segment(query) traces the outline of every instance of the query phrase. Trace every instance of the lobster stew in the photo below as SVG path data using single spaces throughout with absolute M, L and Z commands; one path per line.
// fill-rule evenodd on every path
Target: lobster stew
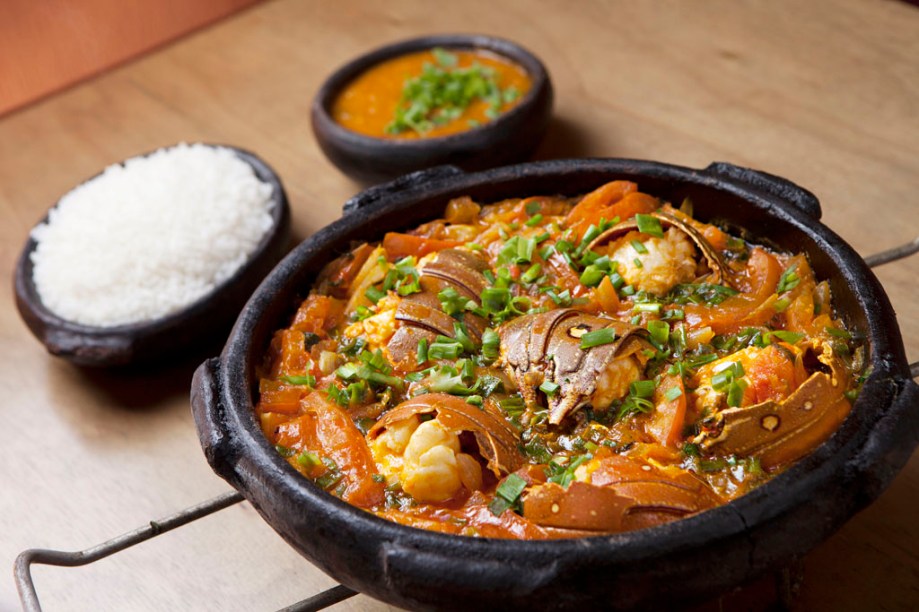
M 678 208 L 640 191 L 635 183 L 616 180 L 578 198 L 538 196 L 481 205 L 466 197 L 450 200 L 444 217 L 405 233 L 387 233 L 380 244 L 362 244 L 325 267 L 288 327 L 275 333 L 261 370 L 257 413 L 265 435 L 290 465 L 329 493 L 371 513 L 405 525 L 462 535 L 531 539 L 582 536 L 638 529 L 678 519 L 728 502 L 764 482 L 826 440 L 848 414 L 863 377 L 864 350 L 834 315 L 828 283 L 817 281 L 804 255 L 775 252 L 693 219 L 689 200 Z

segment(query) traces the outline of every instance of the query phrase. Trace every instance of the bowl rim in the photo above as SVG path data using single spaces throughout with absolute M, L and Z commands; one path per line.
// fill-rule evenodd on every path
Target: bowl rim
M 65 333 L 77 343 L 90 347 L 109 341 L 114 342 L 124 351 L 143 339 L 176 329 L 188 320 L 206 313 L 223 299 L 230 289 L 254 271 L 256 264 L 269 253 L 273 244 L 288 233 L 290 225 L 290 210 L 285 190 L 278 174 L 260 157 L 248 150 L 231 145 L 203 142 L 181 142 L 161 147 L 108 164 L 105 168 L 76 184 L 59 197 L 38 222 L 30 229 L 25 243 L 17 260 L 14 276 L 14 287 L 18 310 L 33 334 L 50 351 L 49 334 Z M 148 157 L 160 151 L 170 150 L 183 145 L 193 146 L 198 144 L 211 148 L 229 150 L 251 168 L 258 180 L 271 186 L 271 225 L 241 266 L 229 277 L 217 285 L 209 292 L 183 307 L 163 317 L 106 327 L 88 325 L 64 318 L 48 308 L 43 302 L 34 281 L 32 255 L 38 245 L 33 234 L 35 228 L 47 222 L 51 213 L 65 196 L 80 186 L 102 175 L 108 167 L 115 165 L 123 166 L 127 161 Z M 64 358 L 73 360 L 82 365 L 126 365 L 136 360 L 144 360 L 143 354 L 124 362 L 121 355 L 98 358 L 60 354 Z
M 348 61 L 325 79 L 313 99 L 311 107 L 311 118 L 329 137 L 351 147 L 372 149 L 390 149 L 404 151 L 422 151 L 437 148 L 449 149 L 473 141 L 490 138 L 504 127 L 528 112 L 547 88 L 551 87 L 551 78 L 543 62 L 532 52 L 518 43 L 500 37 L 481 34 L 455 34 L 445 33 L 400 40 L 375 48 Z M 353 80 L 368 69 L 389 59 L 414 52 L 436 48 L 484 50 L 509 60 L 524 69 L 532 80 L 531 87 L 515 106 L 483 124 L 449 135 L 411 139 L 384 138 L 365 135 L 343 126 L 333 119 L 330 110 L 336 96 Z
M 894 389 L 889 381 L 911 381 L 895 317 L 879 321 L 893 311 L 882 288 L 862 258 L 838 235 L 794 204 L 746 185 L 723 183 L 704 171 L 660 162 L 607 158 L 534 162 L 448 177 L 441 188 L 436 184 L 426 186 L 436 194 L 461 192 L 473 186 L 528 176 L 554 175 L 561 183 L 566 173 L 629 173 L 637 175 L 650 166 L 665 173 L 666 178 L 723 191 L 764 208 L 765 212 L 813 239 L 818 249 L 832 258 L 843 272 L 843 283 L 863 282 L 853 294 L 869 325 L 867 335 L 872 338 L 871 363 L 874 368 L 849 416 L 836 432 L 808 455 L 761 486 L 731 502 L 680 520 L 636 531 L 557 540 L 507 540 L 491 538 L 459 537 L 407 526 L 380 518 L 328 494 L 300 475 L 272 448 L 255 419 L 252 389 L 255 364 L 247 364 L 253 330 L 277 298 L 272 295 L 274 285 L 290 286 L 308 260 L 389 213 L 411 207 L 419 198 L 417 189 L 394 194 L 388 204 L 368 211 L 363 215 L 347 215 L 329 224 L 296 247 L 261 284 L 239 316 L 220 357 L 217 378 L 221 418 L 226 419 L 233 446 L 245 461 L 243 480 L 255 477 L 268 492 L 309 504 L 317 518 L 367 534 L 374 534 L 384 542 L 410 541 L 413 550 L 437 551 L 441 554 L 476 553 L 511 556 L 517 554 L 576 555 L 580 558 L 650 559 L 672 550 L 687 550 L 725 540 L 766 524 L 806 502 L 808 493 L 825 485 L 841 470 L 840 459 L 848 466 L 865 451 L 866 441 L 874 430 L 852 417 L 876 403 L 888 411 L 900 398 L 904 388 Z M 231 478 L 231 483 L 249 497 L 252 493 Z M 260 457 L 245 457 L 254 450 Z M 267 464 L 256 463 L 266 457 Z

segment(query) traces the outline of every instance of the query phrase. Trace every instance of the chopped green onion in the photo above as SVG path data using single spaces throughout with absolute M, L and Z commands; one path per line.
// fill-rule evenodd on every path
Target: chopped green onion
M 281 380 L 293 385 L 304 385 L 312 387 L 315 387 L 316 383 L 316 378 L 312 375 L 308 374 L 303 376 L 293 375 L 282 376 Z
M 483 407 L 483 399 L 481 395 L 469 395 L 465 400 L 468 404 L 473 405 L 479 407 Z
M 501 516 L 504 512 L 510 508 L 512 504 L 502 497 L 496 496 L 491 501 L 488 506 L 489 511 L 491 511 L 493 515 L 497 516 Z
M 720 372 L 714 375 L 711 380 L 712 388 L 717 391 L 721 391 L 727 388 L 733 378 L 731 373 L 727 372 Z
M 797 262 L 785 270 L 781 276 L 776 289 L 776 294 L 781 294 L 794 288 L 799 284 L 800 279 L 796 272 Z
M 416 361 L 416 365 L 422 365 L 428 361 L 428 338 L 420 338 L 418 345 Z
M 742 402 L 744 391 L 748 384 L 742 380 L 734 380 L 730 385 L 727 395 L 727 405 L 731 407 L 739 407 Z
M 595 265 L 588 265 L 580 277 L 580 281 L 584 286 L 593 287 L 599 285 L 602 280 L 607 274 Z
M 334 384 L 330 384 L 326 391 L 329 398 L 342 407 L 348 406 L 349 402 L 347 395 L 345 395 L 344 391 Z
M 552 396 L 556 394 L 560 387 L 561 386 L 556 383 L 548 380 L 539 385 L 539 390 L 543 391 L 547 396 Z
M 279 444 L 274 446 L 277 453 L 284 458 L 289 458 L 293 456 L 296 452 L 295 450 Z
M 454 322 L 454 334 L 456 339 L 462 346 L 464 350 L 472 354 L 476 349 L 475 345 L 469 336 L 465 324 L 460 322 Z
M 500 408 L 511 416 L 515 416 L 521 414 L 524 410 L 526 406 L 524 400 L 518 396 L 512 396 L 499 401 Z
M 462 354 L 464 346 L 459 342 L 449 338 L 445 343 L 440 337 L 433 343 L 429 345 L 428 352 L 428 359 L 456 359 Z
M 646 312 L 658 314 L 660 313 L 662 307 L 660 303 L 648 302 L 650 303 L 638 303 L 633 306 L 633 312 Z
M 674 386 L 669 389 L 665 392 L 664 396 L 667 401 L 673 401 L 680 397 L 683 393 L 681 388 L 678 386 Z
M 636 397 L 643 398 L 651 398 L 657 385 L 653 380 L 641 380 L 630 383 L 630 394 Z
M 635 218 L 637 225 L 638 231 L 646 234 L 660 238 L 663 237 L 663 232 L 661 224 L 659 220 L 651 215 L 643 214 L 636 214 Z
M 498 333 L 490 328 L 486 328 L 482 334 L 482 354 L 485 359 L 492 361 L 498 358 L 500 345 L 500 337 Z
M 533 227 L 539 224 L 543 219 L 543 214 L 537 214 L 526 221 L 525 225 L 529 227 Z
M 357 377 L 357 368 L 354 364 L 350 363 L 346 363 L 338 368 L 336 371 L 336 375 L 343 380 L 349 380 L 353 379 Z
M 634 264 L 636 268 L 643 269 L 643 265 L 640 259 L 636 258 L 633 259 L 633 264 Z
M 652 338 L 658 345 L 664 345 L 668 343 L 670 332 L 670 325 L 663 321 L 648 321 L 647 328 Z
M 311 452 L 305 451 L 299 454 L 296 459 L 297 463 L 303 467 L 309 468 L 317 466 L 321 464 L 320 457 L 316 454 Z
M 826 326 L 825 331 L 831 335 L 842 339 L 849 340 L 852 338 L 851 334 L 846 330 L 830 326 Z
M 373 286 L 371 286 L 366 290 L 364 295 L 372 302 L 375 304 L 381 299 L 386 296 L 386 292 L 379 289 Z
M 514 473 L 510 473 L 506 478 L 496 489 L 496 495 L 499 496 L 512 503 L 516 501 L 527 486 L 526 480 Z
M 636 252 L 643 255 L 648 254 L 648 250 L 643 243 L 636 239 L 631 241 L 631 245 Z
M 666 299 L 669 302 L 679 304 L 695 304 L 718 305 L 726 299 L 738 294 L 737 291 L 728 286 L 705 283 L 688 283 L 686 284 L 678 284 L 671 290 Z
M 580 349 L 587 349 L 615 342 L 616 338 L 616 333 L 614 329 L 610 328 L 603 328 L 588 332 L 581 336 Z
M 777 330 L 766 333 L 766 337 L 770 339 L 774 337 L 784 342 L 791 344 L 795 344 L 803 338 L 804 338 L 805 334 L 796 332 L 781 330 Z
M 535 214 L 539 211 L 541 207 L 541 203 L 539 201 L 535 201 L 531 200 L 532 201 L 527 202 L 525 206 L 525 211 L 527 215 L 531 216 Z
M 534 282 L 540 275 L 542 271 L 541 265 L 539 263 L 535 263 L 528 268 L 526 272 L 521 275 L 521 281 L 528 284 Z

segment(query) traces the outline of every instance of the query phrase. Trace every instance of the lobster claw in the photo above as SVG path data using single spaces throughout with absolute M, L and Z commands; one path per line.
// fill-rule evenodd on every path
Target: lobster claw
M 559 386 L 557 391 L 548 396 L 549 424 L 559 424 L 568 414 L 589 403 L 604 408 L 614 400 L 626 395 L 630 383 L 638 379 L 647 357 L 643 353 L 644 349 L 651 348 L 646 330 L 620 321 L 589 315 L 570 309 L 561 309 L 516 318 L 500 327 L 502 359 L 510 377 L 514 379 L 529 409 L 536 410 L 537 390 L 545 381 Z M 615 334 L 613 342 L 583 349 L 581 339 L 586 333 L 608 328 Z
M 420 270 L 421 293 L 410 294 L 402 299 L 396 311 L 395 319 L 401 323 L 386 347 L 399 370 L 411 370 L 420 340 L 425 339 L 430 343 L 439 335 L 453 337 L 456 319 L 442 312 L 440 301 L 437 296 L 438 292 L 447 287 L 451 287 L 478 305 L 481 292 L 488 284 L 483 273 L 489 265 L 481 258 L 469 252 L 457 249 L 444 249 Z M 483 318 L 468 312 L 462 318 L 473 340 L 479 342 L 487 323 Z
M 528 489 L 523 500 L 523 516 L 541 526 L 595 532 L 614 532 L 627 531 L 666 523 L 716 506 L 721 502 L 700 480 L 687 473 L 671 473 L 631 458 L 617 455 L 597 456 L 585 465 L 584 480 L 575 480 L 566 488 L 554 483 L 535 484 Z
M 791 463 L 805 455 L 833 434 L 851 410 L 851 404 L 844 393 L 848 387 L 849 377 L 829 343 L 822 343 L 818 357 L 824 371 L 816 371 L 785 399 L 780 401 L 770 400 L 750 406 L 724 409 L 715 415 L 714 420 L 694 441 L 708 451 L 728 455 L 758 456 L 763 467 L 767 469 Z
M 467 403 L 464 399 L 446 394 L 434 393 L 421 395 L 407 400 L 385 413 L 375 425 L 368 431 L 368 438 L 373 439 L 388 427 L 417 414 L 435 414 L 439 422 L 449 430 L 458 432 L 465 431 L 473 432 L 480 452 L 487 462 L 489 468 L 497 477 L 516 471 L 526 462 L 519 449 L 519 436 L 501 415 L 493 413 L 487 408 L 478 408 Z
M 711 272 L 706 280 L 714 284 L 721 284 L 730 286 L 729 271 L 721 256 L 711 245 L 700 232 L 687 222 L 673 215 L 660 212 L 652 212 L 647 215 L 658 220 L 662 227 L 673 227 L 688 236 L 703 255 Z M 633 218 L 618 224 L 602 233 L 589 243 L 588 249 L 592 250 L 632 231 L 638 230 L 637 219 Z

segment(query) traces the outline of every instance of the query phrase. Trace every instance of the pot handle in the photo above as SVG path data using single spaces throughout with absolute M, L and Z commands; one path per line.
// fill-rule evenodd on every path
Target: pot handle
M 821 218 L 822 213 L 819 201 L 813 193 L 786 179 L 764 172 L 738 166 L 725 162 L 713 162 L 706 168 L 702 172 L 711 176 L 741 184 L 789 202 L 806 214 L 816 220 Z
M 915 417 L 915 410 L 919 402 L 919 386 L 912 380 L 905 380 L 890 408 L 881 419 L 876 422 L 869 437 L 858 456 L 854 459 L 855 467 L 861 478 L 861 492 L 863 496 L 863 506 L 876 499 L 887 487 L 909 459 L 915 446 L 919 441 L 919 421 Z M 898 443 L 891 444 L 891 440 L 898 440 Z
M 208 462 L 216 473 L 235 486 L 235 471 L 233 458 L 235 454 L 231 437 L 226 426 L 225 410 L 221 403 L 218 379 L 220 368 L 220 358 L 210 358 L 201 364 L 194 373 L 191 388 L 191 407 L 199 439 Z
M 453 165 L 441 165 L 430 168 L 413 172 L 399 177 L 389 182 L 371 187 L 357 194 L 348 200 L 343 206 L 343 215 L 347 215 L 359 210 L 372 206 L 385 197 L 403 191 L 410 190 L 428 183 L 464 174 L 461 169 Z

